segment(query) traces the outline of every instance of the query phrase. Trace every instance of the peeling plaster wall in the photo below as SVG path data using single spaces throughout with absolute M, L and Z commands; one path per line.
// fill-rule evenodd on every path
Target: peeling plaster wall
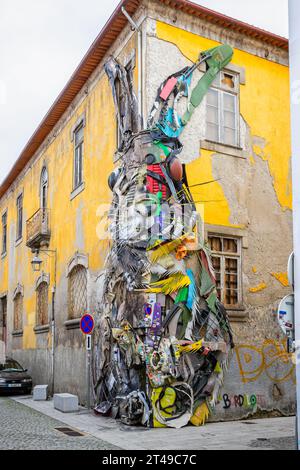
M 240 152 L 234 152 L 229 148 L 209 150 L 202 144 L 205 139 L 206 99 L 196 111 L 181 139 L 184 144 L 184 152 L 180 157 L 187 166 L 188 181 L 191 185 L 213 180 L 215 183 L 192 190 L 195 201 L 203 201 L 206 232 L 242 237 L 242 255 L 243 309 L 230 312 L 237 347 L 233 354 L 218 407 L 212 420 L 238 419 L 250 415 L 255 415 L 259 410 L 289 414 L 295 412 L 295 368 L 291 356 L 285 352 L 285 341 L 277 325 L 276 316 L 279 301 L 291 291 L 286 280 L 287 261 L 292 249 L 292 201 L 290 163 L 289 71 L 287 54 L 275 49 L 269 52 L 268 60 L 265 59 L 266 49 L 265 45 L 255 42 L 182 14 L 175 17 L 173 10 L 162 9 L 158 2 L 150 2 L 150 17 L 147 21 L 147 110 L 151 107 L 152 102 L 162 78 L 197 60 L 200 50 L 205 50 L 227 41 L 234 47 L 233 65 L 245 70 L 246 82 L 240 86 Z M 194 81 L 200 78 L 200 72 L 196 72 Z

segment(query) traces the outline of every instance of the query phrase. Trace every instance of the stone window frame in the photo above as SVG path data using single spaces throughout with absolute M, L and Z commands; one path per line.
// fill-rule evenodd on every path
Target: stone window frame
M 36 325 L 34 328 L 34 332 L 37 334 L 47 333 L 48 332 L 50 328 L 49 317 L 49 293 L 50 279 L 50 275 L 48 274 L 42 273 L 38 278 L 36 281 L 35 285 L 36 297 Z M 47 306 L 48 318 L 48 322 L 45 324 L 40 324 L 38 320 L 38 299 L 39 289 L 42 284 L 47 284 L 48 288 L 48 301 Z
M 78 329 L 80 325 L 81 318 L 70 318 L 69 313 L 69 282 L 70 276 L 75 267 L 81 266 L 86 269 L 87 283 L 86 294 L 87 312 L 89 309 L 89 258 L 87 254 L 76 252 L 69 262 L 67 266 L 66 273 L 66 277 L 68 281 L 68 319 L 64 323 L 67 330 Z
M 233 146 L 218 142 L 208 140 L 204 137 L 200 144 L 200 149 L 207 150 L 239 158 L 246 159 L 247 157 L 247 153 L 244 148 L 241 147 L 241 127 L 240 104 L 240 87 L 246 85 L 246 71 L 244 67 L 241 67 L 234 64 L 230 64 L 221 71 L 233 74 L 238 77 L 239 89 L 237 90 L 238 102 L 237 111 L 239 122 L 239 146 Z M 199 67 L 202 72 L 206 72 L 206 67 L 204 63 Z
M 24 305 L 24 289 L 23 285 L 19 284 L 18 284 L 13 294 L 13 329 L 12 336 L 17 337 L 23 336 L 23 325 Z M 21 327 L 22 328 L 15 328 L 16 324 L 16 301 L 19 296 L 22 300 L 21 324 L 22 325 L 17 325 Z
M 86 116 L 85 111 L 76 121 L 74 125 L 72 126 L 71 131 L 71 141 L 73 144 L 73 159 L 72 182 L 72 189 L 70 198 L 71 202 L 77 196 L 85 189 L 84 174 L 84 132 L 86 125 Z M 82 128 L 83 130 L 83 136 L 80 145 L 82 145 L 81 166 L 81 173 L 82 175 L 80 184 L 75 185 L 76 158 L 76 152 L 77 148 L 75 144 L 75 139 L 76 133 Z
M 249 315 L 246 309 L 244 302 L 243 275 L 243 252 L 249 248 L 248 237 L 247 232 L 243 229 L 207 224 L 205 226 L 205 240 L 208 244 L 208 236 L 219 236 L 227 238 L 236 238 L 240 239 L 240 281 L 241 297 L 241 301 L 240 306 L 227 308 L 228 313 L 230 321 L 235 322 L 247 322 Z

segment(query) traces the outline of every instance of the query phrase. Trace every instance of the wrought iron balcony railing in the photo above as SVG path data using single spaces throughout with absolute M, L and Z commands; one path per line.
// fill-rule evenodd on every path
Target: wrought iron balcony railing
M 31 248 L 39 249 L 42 244 L 49 244 L 51 234 L 50 229 L 50 210 L 41 208 L 29 219 L 27 220 L 26 225 L 26 245 Z

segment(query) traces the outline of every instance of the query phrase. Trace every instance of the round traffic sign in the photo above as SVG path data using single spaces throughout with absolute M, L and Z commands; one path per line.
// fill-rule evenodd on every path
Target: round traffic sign
M 94 328 L 94 319 L 91 315 L 87 314 L 82 317 L 80 322 L 80 326 L 82 333 L 87 335 L 91 334 Z

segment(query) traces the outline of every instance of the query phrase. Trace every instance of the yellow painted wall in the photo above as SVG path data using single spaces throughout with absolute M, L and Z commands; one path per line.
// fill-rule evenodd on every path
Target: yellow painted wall
M 10 325 L 12 325 L 12 294 L 18 283 L 24 286 L 23 349 L 31 349 L 36 347 L 36 336 L 33 329 L 36 325 L 36 300 L 35 283 L 40 274 L 32 272 L 31 261 L 33 256 L 30 249 L 26 246 L 26 221 L 40 208 L 40 179 L 42 168 L 46 162 L 49 177 L 48 206 L 50 210 L 51 230 L 50 250 L 57 250 L 57 286 L 66 274 L 66 266 L 77 250 L 89 256 L 89 270 L 97 272 L 103 268 L 108 242 L 99 240 L 96 231 L 100 219 L 98 211 L 101 204 L 111 204 L 111 194 L 107 182 L 108 177 L 114 167 L 113 158 L 116 147 L 116 134 L 115 111 L 110 84 L 104 72 L 93 89 L 85 98 L 54 140 L 26 173 L 18 181 L 13 191 L 9 191 L 0 201 L 0 215 L 8 209 L 8 252 L 6 257 L 0 260 L 0 295 L 9 291 L 8 313 Z M 72 128 L 84 112 L 86 117 L 86 126 L 84 130 L 84 149 L 83 178 L 86 188 L 71 201 L 70 197 L 73 187 L 73 165 L 74 145 L 71 140 Z M 16 198 L 22 190 L 24 194 L 24 214 L 23 241 L 15 247 L 16 208 Z M 43 272 L 51 274 L 49 293 L 49 306 L 51 303 L 51 288 L 54 284 L 54 257 L 41 254 L 43 261 Z M 129 57 L 132 50 L 136 48 L 136 38 L 134 35 L 122 50 L 120 59 Z M 134 87 L 137 88 L 138 64 L 136 64 L 134 75 Z
M 290 129 L 289 88 L 289 68 L 234 48 L 233 64 L 246 68 L 246 85 L 240 87 L 240 113 L 250 127 L 252 136 L 260 137 L 265 143 L 264 147 L 253 146 L 252 151 L 248 156 L 250 162 L 254 163 L 254 153 L 268 163 L 269 170 L 273 180 L 274 190 L 282 210 L 292 209 L 292 188 L 290 167 L 291 153 Z M 177 46 L 181 53 L 189 60 L 195 62 L 199 56 L 199 52 L 214 47 L 220 43 L 199 36 L 162 22 L 157 22 L 157 37 L 162 40 L 167 41 Z M 232 227 L 230 220 L 231 209 L 220 183 L 216 183 L 200 187 L 193 193 L 196 200 L 220 201 L 217 203 L 205 205 L 205 222 L 209 224 Z M 196 160 L 187 166 L 187 173 L 190 184 L 213 180 L 212 162 L 213 152 L 202 150 L 200 158 Z

